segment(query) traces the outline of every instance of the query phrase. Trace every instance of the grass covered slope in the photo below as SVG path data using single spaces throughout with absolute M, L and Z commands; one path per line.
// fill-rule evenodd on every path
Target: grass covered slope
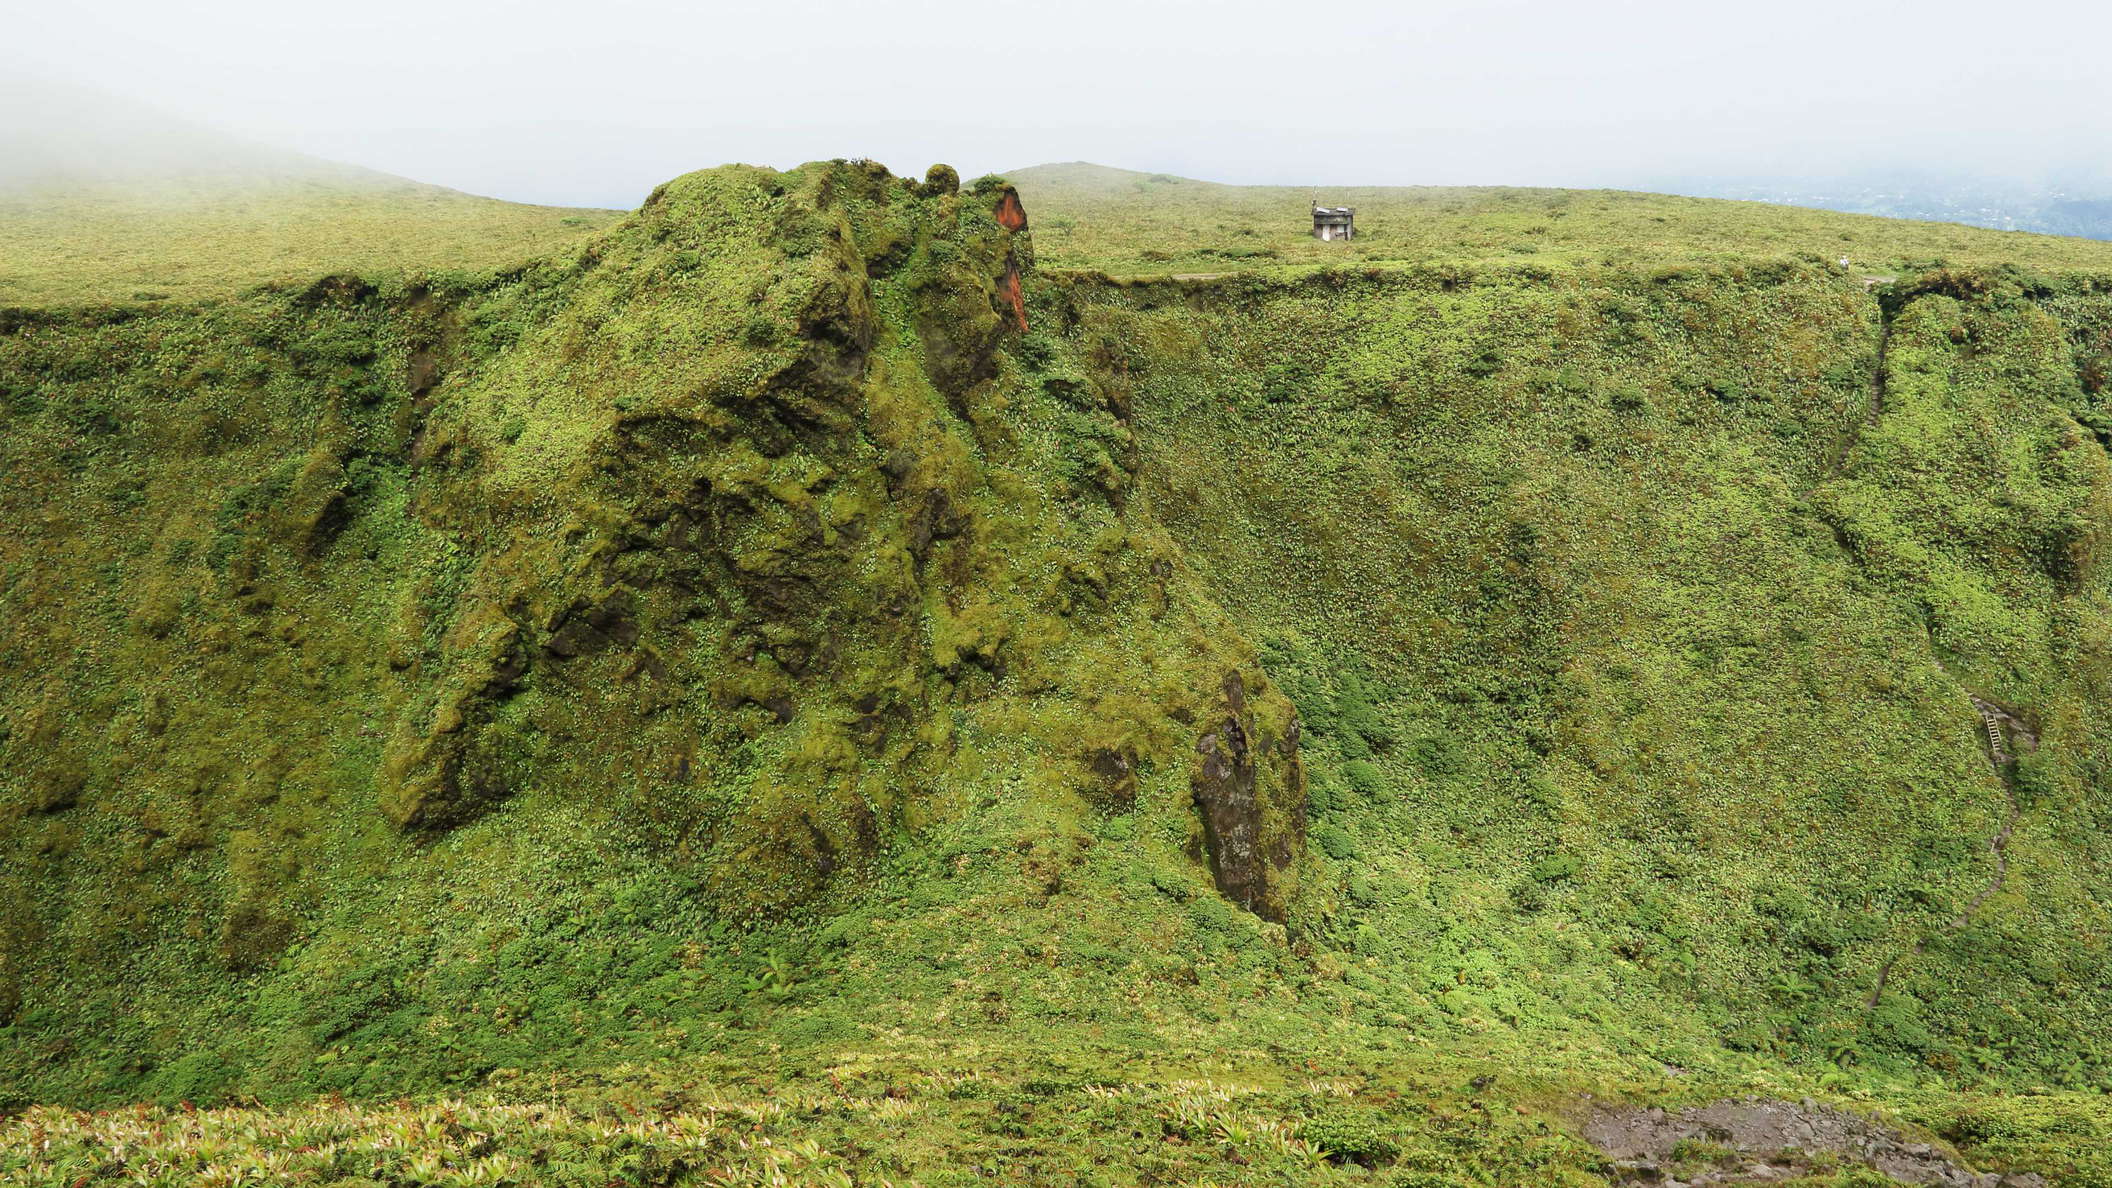
M 1034 166 L 1009 173 L 1036 218 L 1037 246 L 1045 268 L 1102 270 L 1118 275 L 1219 273 L 1263 267 L 1398 262 L 1464 261 L 1651 266 L 1663 263 L 1780 256 L 1829 265 L 1847 255 L 1852 274 L 1892 275 L 1946 266 L 2008 265 L 2037 269 L 2112 270 L 2112 244 L 1762 204 L 1631 192 L 1494 187 L 1327 187 L 1235 186 L 1079 163 Z M 1358 236 L 1348 243 L 1322 243 L 1310 237 L 1309 203 L 1356 207 Z
M 1823 270 L 1696 268 L 1674 275 L 1438 269 L 1303 281 L 1068 287 L 1080 333 L 1121 363 L 1144 456 L 1139 485 L 1301 709 L 1312 796 L 1314 933 L 1394 974 L 1367 983 L 1371 1007 L 1456 1035 L 1542 1029 L 1588 1047 L 1613 1034 L 1675 1066 L 1710 1062 L 1709 1048 L 1959 1074 L 1991 1069 L 2095 1085 L 2108 1073 L 2100 905 L 2105 597 L 2102 538 L 2111 471 L 2088 425 L 2100 416 L 2104 288 L 2095 280 L 2031 291 L 1997 278 L 1934 277 L 1875 300 Z M 1992 766 L 1979 703 L 1995 709 L 2013 765 Z
M 1103 447 L 1121 428 L 1074 408 L 1077 392 L 1020 381 L 1018 276 L 1031 262 L 1008 188 L 959 193 L 949 171 L 914 186 L 862 165 L 779 173 L 727 168 L 673 182 L 610 235 L 486 288 L 376 287 L 350 277 L 199 309 L 16 316 L 5 339 L 7 516 L 30 527 L 6 544 L 7 788 L 6 933 L 0 944 L 10 1098 L 397 1090 L 527 1066 L 678 1048 L 868 1038 L 889 1011 L 943 1020 L 945 992 L 916 996 L 861 959 L 841 967 L 875 994 L 747 1040 L 782 990 L 855 936 L 897 966 L 877 923 L 824 925 L 878 878 L 910 888 L 920 929 L 1049 901 L 1095 841 L 1087 822 L 1138 813 L 1116 869 L 1179 894 L 1283 920 L 1294 901 L 1304 802 L 1293 713 L 1152 522 L 1126 509 L 1128 476 Z
M 415 1107 L 104 1120 L 31 1113 L 5 1133 L 60 1133 L 35 1175 L 77 1177 L 128 1141 L 187 1176 L 210 1128 L 319 1178 L 726 1176 L 1029 1182 L 1607 1183 L 1616 1173 L 1577 1137 L 1582 1092 L 1688 1102 L 1727 1092 L 1830 1093 L 1888 1107 L 1983 1160 L 2107 1184 L 2104 788 L 2112 285 L 2087 270 L 1934 269 L 1882 287 L 1707 226 L 1678 228 L 1624 265 L 1625 248 L 1251 271 L 1199 283 L 1109 278 L 1120 257 L 1048 270 L 1049 216 L 1008 187 L 843 163 L 689 174 L 611 229 L 505 274 L 342 275 L 211 303 L 11 311 L 0 324 L 0 613 L 0 1105 L 476 1093 L 456 1123 Z M 1907 226 L 1869 250 L 1903 259 L 1935 230 Z M 440 1162 L 421 1171 L 379 1137 L 402 1131 Z M 1815 1168 L 1813 1183 L 1873 1184 L 1865 1171 Z
M 619 212 L 510 203 L 351 167 L 294 159 L 294 166 L 124 179 L 76 178 L 0 184 L 0 306 L 62 306 L 224 297 L 261 284 L 308 282 L 331 271 L 480 271 L 508 265 L 573 242 L 621 217 Z
M 225 299 L 266 283 L 304 286 L 332 272 L 483 272 L 560 248 L 616 221 L 622 212 L 530 206 L 491 199 L 247 141 L 125 98 L 17 71 L 0 78 L 0 108 L 15 116 L 0 127 L 0 306 L 50 307 Z

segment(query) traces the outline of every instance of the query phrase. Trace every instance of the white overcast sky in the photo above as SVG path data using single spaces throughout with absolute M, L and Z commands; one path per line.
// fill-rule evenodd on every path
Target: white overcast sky
M 756 2 L 412 0 L 0 0 L 0 71 L 85 84 L 255 139 L 467 190 L 530 201 L 632 206 L 660 179 L 729 160 L 784 166 L 820 157 L 871 156 L 904 173 L 944 160 L 971 174 L 1075 158 L 1234 182 L 1649 185 L 1679 178 L 1807 176 L 1898 167 L 2021 178 L 2101 169 L 2112 146 L 2112 3 L 2038 0 L 1777 0 L 1729 5 L 1702 0 L 1350 0 L 1334 3 L 1174 0 L 760 0 Z M 19 131 L 53 113 L 0 112 Z

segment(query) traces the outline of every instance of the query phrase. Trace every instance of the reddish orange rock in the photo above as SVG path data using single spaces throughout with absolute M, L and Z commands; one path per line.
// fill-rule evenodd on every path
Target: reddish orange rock
M 1015 231 L 1023 230 L 1027 224 L 1026 214 L 1015 190 L 1007 188 L 1004 192 L 996 211 L 996 217 L 999 223 L 1008 230 Z

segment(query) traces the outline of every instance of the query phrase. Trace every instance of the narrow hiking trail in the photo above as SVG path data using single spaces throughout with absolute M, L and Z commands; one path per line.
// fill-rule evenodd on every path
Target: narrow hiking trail
M 2004 709 L 1969 693 L 1968 698 L 1980 716 L 1986 736 L 1990 762 L 2003 787 L 2006 801 L 2002 822 L 1986 846 L 1994 861 L 1994 870 L 1987 884 L 1942 928 L 1942 934 L 1954 934 L 1969 925 L 1980 908 L 2005 886 L 2010 867 L 2007 849 L 2022 811 L 2012 772 L 2015 759 L 2004 734 L 2004 723 L 2008 722 L 2018 738 L 2035 741 L 2021 721 Z M 1879 1003 L 1898 964 L 1925 951 L 1933 936 L 1923 936 L 1881 965 L 1874 987 L 1865 1003 L 1871 1009 Z
M 1876 424 L 1884 409 L 1888 377 L 1889 355 L 1892 333 L 1892 315 L 1884 309 L 1881 298 L 1879 302 L 1879 338 L 1876 357 L 1868 386 L 1868 396 L 1862 416 L 1842 434 L 1831 449 L 1823 471 L 1822 482 L 1840 478 L 1850 453 L 1859 439 L 1862 430 Z
M 2016 759 L 2005 734 L 2005 722 L 2014 736 L 2034 747 L 2037 741 L 2021 719 L 2000 706 L 1968 691 L 1966 695 L 1981 720 L 1990 764 L 2004 791 L 2005 803 L 2001 825 L 1985 844 L 1995 863 L 1989 882 L 1937 933 L 1923 936 L 1882 963 L 1865 1006 L 1873 1009 L 1880 1001 L 1899 962 L 1922 954 L 1936 935 L 1952 935 L 1968 926 L 1984 904 L 2005 886 L 2010 869 L 2007 849 L 2022 811 L 2012 771 Z M 1875 292 L 1878 280 L 1889 283 L 1892 278 L 1864 277 L 1864 288 L 1879 304 L 1879 340 L 1863 414 L 1842 434 L 1831 450 L 1822 471 L 1821 483 L 1839 480 L 1863 430 L 1877 424 L 1886 406 L 1894 313 L 1885 308 L 1882 295 Z M 1946 671 L 1940 659 L 1934 660 L 1940 671 Z

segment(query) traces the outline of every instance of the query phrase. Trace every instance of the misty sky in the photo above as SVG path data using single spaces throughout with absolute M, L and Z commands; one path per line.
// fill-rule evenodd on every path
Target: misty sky
M 1703 0 L 1287 3 L 1246 0 L 1067 0 L 1029 5 L 980 0 L 572 3 L 414 0 L 1 2 L 0 72 L 78 82 L 259 140 L 480 193 L 527 201 L 630 207 L 667 176 L 733 160 L 783 166 L 818 157 L 871 156 L 904 173 L 946 160 L 969 175 L 1046 161 L 1079 159 L 1234 182 L 1664 186 L 1676 179 L 1823 175 L 1897 168 L 2030 179 L 2102 172 L 2112 141 L 2112 7 L 2100 3 L 1814 0 L 1728 5 Z M 18 132 L 60 113 L 17 109 L 3 114 Z

